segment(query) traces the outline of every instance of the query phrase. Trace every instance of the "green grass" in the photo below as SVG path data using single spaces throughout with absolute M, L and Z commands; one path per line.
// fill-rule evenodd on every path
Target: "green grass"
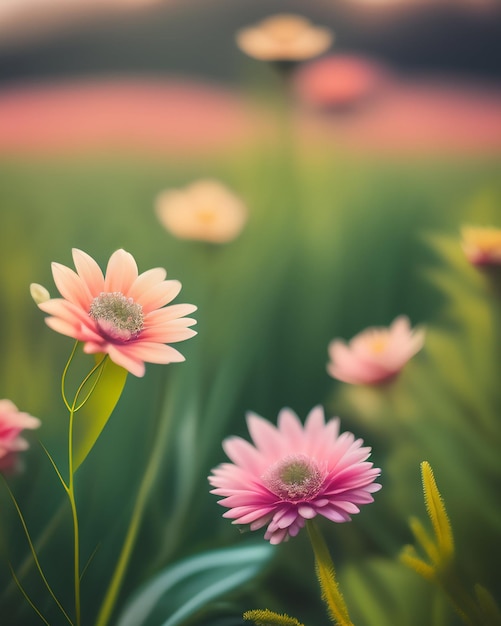
M 208 491 L 206 477 L 212 466 L 226 459 L 219 443 L 227 434 L 245 434 L 244 412 L 251 409 L 274 421 L 279 408 L 290 405 L 302 417 L 318 402 L 342 417 L 342 425 L 373 446 L 375 462 L 383 468 L 383 491 L 349 526 L 324 525 L 348 603 L 375 603 L 374 611 L 354 610 L 358 626 L 388 626 L 392 607 L 398 607 L 398 625 L 431 624 L 429 611 L 435 611 L 437 626 L 455 623 L 447 610 L 431 609 L 433 592 L 394 562 L 400 547 L 408 540 L 407 517 L 420 513 L 419 461 L 430 460 L 447 504 L 465 574 L 496 591 L 501 516 L 497 500 L 501 466 L 497 459 L 500 441 L 499 346 L 499 308 L 486 283 L 466 262 L 457 241 L 461 222 L 501 224 L 499 161 L 399 161 L 345 158 L 320 148 L 285 162 L 277 152 L 256 149 L 250 153 L 184 163 L 129 158 L 29 161 L 4 159 L 0 166 L 0 287 L 2 295 L 0 313 L 0 394 L 44 421 L 38 435 L 56 459 L 64 456 L 67 416 L 59 396 L 60 376 L 73 342 L 50 331 L 29 296 L 29 282 L 40 282 L 56 293 L 50 273 L 51 260 L 71 265 L 71 247 L 82 248 L 104 265 L 112 251 L 122 246 L 136 257 L 140 271 L 160 265 L 184 284 L 178 301 L 197 303 L 198 337 L 180 346 L 187 363 L 164 367 L 148 365 L 145 379 L 129 378 L 119 405 L 78 475 L 77 496 L 81 519 L 83 561 L 100 544 L 84 580 L 84 623 L 92 624 L 113 566 L 161 414 L 172 420 L 162 463 L 124 589 L 124 597 L 163 565 L 199 550 L 239 542 L 240 537 Z M 334 336 L 349 338 L 368 325 L 388 325 L 400 312 L 429 327 L 429 342 L 389 390 L 359 390 L 335 382 L 326 375 L 327 344 Z M 250 211 L 249 224 L 239 239 L 221 248 L 177 241 L 161 229 L 153 212 L 153 198 L 163 188 L 183 185 L 200 176 L 216 176 L 244 197 Z M 269 578 L 243 596 L 241 611 L 261 606 L 295 615 L 307 624 L 326 622 L 313 577 L 313 561 L 303 537 L 284 546 Z M 35 539 L 40 536 L 64 497 L 47 459 L 31 434 L 32 450 L 24 455 L 25 473 L 11 480 Z M 40 560 L 67 606 L 72 604 L 66 551 L 55 546 L 71 546 L 66 517 L 50 538 Z M 17 568 L 28 552 L 7 495 L 1 492 L 0 547 Z M 0 568 L 0 612 L 12 615 L 11 625 L 37 623 L 19 593 L 9 587 L 10 573 L 4 558 Z M 25 578 L 30 592 L 44 608 L 43 590 L 31 573 Z

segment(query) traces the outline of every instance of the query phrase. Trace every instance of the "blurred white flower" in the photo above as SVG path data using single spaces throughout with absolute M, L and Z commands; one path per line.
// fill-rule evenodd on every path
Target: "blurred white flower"
M 171 189 L 160 193 L 156 199 L 155 208 L 158 218 L 167 231 L 181 239 L 205 241 L 213 243 L 226 243 L 236 238 L 243 228 L 247 219 L 247 208 L 241 199 L 217 180 L 203 179 L 195 182 L 183 189 Z
M 321 54 L 329 48 L 333 40 L 333 34 L 328 28 L 315 26 L 307 19 L 301 16 L 292 14 L 278 14 L 268 18 L 255 25 L 237 31 L 236 40 L 238 47 L 248 55 L 258 60 L 271 61 L 299 61 L 312 58 Z

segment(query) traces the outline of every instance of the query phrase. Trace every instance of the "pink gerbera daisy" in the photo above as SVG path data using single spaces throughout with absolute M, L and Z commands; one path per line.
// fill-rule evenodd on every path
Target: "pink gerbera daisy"
M 330 360 L 327 366 L 328 373 L 334 378 L 351 384 L 366 385 L 378 384 L 393 379 L 402 369 L 409 360 L 424 346 L 425 332 L 423 328 L 411 329 L 410 321 L 406 316 L 402 315 L 395 319 L 389 327 L 369 327 L 351 339 L 348 344 L 337 338 L 329 344 L 328 349 Z
M 234 520 L 234 524 L 250 525 L 252 531 L 268 525 L 264 537 L 275 545 L 296 535 L 308 520 L 319 514 L 337 523 L 351 521 L 351 515 L 359 512 L 359 505 L 373 502 L 372 493 L 380 489 L 381 485 L 374 482 L 380 474 L 380 470 L 367 461 L 371 448 L 363 447 L 363 441 L 348 432 L 339 434 L 339 418 L 330 419 L 326 424 L 322 407 L 317 406 L 309 414 L 303 426 L 297 416 L 291 409 L 285 408 L 279 414 L 277 428 L 253 412 L 247 415 L 247 424 L 254 445 L 239 437 L 228 438 L 223 443 L 224 450 L 233 463 L 224 463 L 213 470 L 208 482 L 215 488 L 210 492 L 224 498 L 218 502 L 229 509 L 223 516 Z
M 179 304 L 164 307 L 175 298 L 181 289 L 181 283 L 176 280 L 165 280 L 166 272 L 163 268 L 153 268 L 139 275 L 136 263 L 132 255 L 121 249 L 113 253 L 109 260 L 105 277 L 96 262 L 87 253 L 73 248 L 73 259 L 77 272 L 56 262 L 51 265 L 55 284 L 63 297 L 40 302 L 39 308 L 50 315 L 45 321 L 52 329 L 83 342 L 85 353 L 106 353 L 116 363 L 135 375 L 144 376 L 146 362 L 163 364 L 184 361 L 184 356 L 168 344 L 191 338 L 196 332 L 189 327 L 197 322 L 193 319 L 183 317 L 197 310 L 195 305 Z

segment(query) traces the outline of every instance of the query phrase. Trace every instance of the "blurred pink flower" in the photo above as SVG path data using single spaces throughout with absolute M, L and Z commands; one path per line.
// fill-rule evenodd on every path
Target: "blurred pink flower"
M 208 179 L 203 179 L 195 182 L 184 189 L 169 189 L 159 194 L 156 200 L 155 207 L 158 218 L 164 227 L 173 235 L 182 239 L 205 241 L 213 243 L 226 243 L 236 238 L 243 228 L 247 219 L 247 209 L 242 200 L 225 186 L 216 180 Z
M 331 55 L 311 62 L 299 68 L 294 77 L 294 84 L 295 90 L 300 100 L 313 107 L 328 109 L 345 108 L 360 104 L 376 95 L 389 81 L 389 72 L 378 63 L 370 59 L 352 55 Z
M 492 227 L 463 226 L 461 231 L 462 235 L 462 246 L 465 254 L 470 263 L 477 265 L 501 265 L 501 229 Z
M 139 275 L 136 263 L 132 255 L 121 249 L 113 253 L 109 260 L 105 277 L 95 261 L 83 251 L 73 248 L 73 259 L 77 272 L 61 264 L 53 263 L 52 270 L 55 283 L 63 298 L 51 299 L 39 304 L 39 308 L 50 315 L 46 320 L 47 325 L 54 330 L 83 342 L 85 353 L 107 353 L 112 361 L 139 377 L 144 375 L 146 362 L 163 364 L 184 361 L 184 356 L 168 344 L 181 341 L 193 336 L 197 333 L 188 327 L 196 323 L 194 319 L 183 317 L 197 310 L 195 305 L 179 304 L 163 307 L 177 297 L 182 285 L 178 280 L 165 280 L 166 272 L 164 268 L 153 268 Z
M 236 35 L 237 46 L 245 53 L 256 59 L 266 61 L 299 61 L 312 58 L 325 52 L 333 42 L 333 34 L 328 28 L 315 26 L 307 19 L 301 16 L 293 14 L 278 14 L 266 18 L 256 25 L 240 29 Z
M 12 401 L 3 398 L 0 402 L 0 471 L 10 470 L 16 462 L 17 452 L 27 449 L 29 446 L 28 442 L 20 436 L 21 431 L 25 429 L 34 429 L 39 427 L 41 423 L 39 419 L 24 412 L 20 412 Z
M 229 509 L 222 515 L 233 520 L 234 524 L 250 525 L 252 531 L 268 525 L 264 537 L 275 545 L 296 535 L 307 520 L 319 515 L 338 523 L 352 520 L 350 515 L 359 512 L 359 505 L 373 502 L 372 494 L 382 487 L 373 481 L 380 475 L 380 470 L 367 461 L 371 448 L 363 447 L 363 441 L 348 432 L 339 434 L 340 418 L 334 418 L 325 423 L 323 407 L 317 406 L 309 413 L 303 426 L 295 413 L 286 407 L 278 415 L 278 428 L 256 414 L 248 413 L 247 423 L 254 445 L 239 437 L 230 437 L 223 442 L 223 448 L 233 463 L 224 463 L 212 470 L 209 481 L 214 488 L 211 492 L 224 498 L 218 503 Z
M 416 354 L 423 346 L 425 333 L 424 329 L 411 330 L 410 321 L 406 316 L 399 316 L 392 323 L 389 328 L 381 327 L 371 327 L 358 334 L 346 345 L 342 340 L 336 339 L 330 343 L 328 349 L 330 360 L 327 366 L 328 373 L 334 378 L 352 384 L 376 384 L 390 379 L 397 375 L 410 358 Z

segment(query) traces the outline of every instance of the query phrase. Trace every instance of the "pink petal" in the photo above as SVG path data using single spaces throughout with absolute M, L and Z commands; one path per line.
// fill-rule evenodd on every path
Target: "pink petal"
M 117 346 L 109 343 L 106 350 L 113 362 L 127 370 L 132 374 L 138 377 L 143 377 L 145 373 L 145 365 L 142 360 L 131 356 L 126 349 L 122 351 L 121 346 Z M 86 345 L 84 349 L 85 352 Z
M 139 341 L 131 343 L 120 345 L 121 351 L 128 354 L 131 357 L 137 360 L 141 360 L 152 363 L 165 364 L 175 362 L 183 362 L 186 358 L 179 352 L 170 346 L 154 342 Z
M 259 476 L 261 473 L 261 469 L 263 464 L 262 457 L 256 448 L 240 437 L 231 437 L 223 441 L 223 448 L 228 457 L 236 464 L 250 471 L 254 474 Z
M 338 341 L 335 341 L 330 344 L 329 349 L 331 360 L 327 367 L 329 373 L 332 377 L 347 383 L 356 384 L 369 384 L 381 381 L 393 373 L 379 363 L 365 359 L 351 351 L 349 347 Z
M 55 262 L 51 264 L 54 281 L 61 295 L 66 299 L 84 310 L 88 311 L 93 297 L 87 286 L 79 276 L 72 269 Z
M 269 458 L 274 459 L 280 451 L 282 447 L 281 435 L 277 429 L 266 420 L 254 413 L 248 412 L 246 416 L 247 425 L 250 435 L 257 447 L 263 455 Z
M 77 271 L 88 291 L 88 293 L 91 298 L 95 297 L 104 290 L 104 279 L 103 274 L 99 266 L 94 259 L 84 252 L 75 248 L 72 252 L 74 264 Z
M 304 438 L 302 425 L 297 415 L 290 408 L 283 408 L 278 415 L 278 428 L 281 434 L 291 448 L 297 452 L 302 452 Z
M 158 284 L 163 282 L 167 274 L 166 270 L 162 268 L 154 268 L 141 273 L 131 286 L 127 295 L 136 301 L 140 301 L 142 295 Z
M 197 310 L 196 305 L 186 304 L 174 304 L 148 313 L 145 317 L 145 327 L 157 326 L 185 316 L 190 314 Z
M 167 280 L 153 286 L 142 294 L 137 300 L 142 306 L 145 314 L 160 308 L 172 301 L 179 293 L 182 285 L 178 280 Z
M 164 343 L 174 343 L 186 340 L 196 335 L 197 331 L 187 328 L 165 325 L 166 326 L 156 327 L 146 329 L 141 332 L 141 341 Z M 189 320 L 189 318 L 182 318 L 189 323 L 196 323 L 196 320 Z
M 121 292 L 125 296 L 138 276 L 138 270 L 136 262 L 133 256 L 121 248 L 112 254 L 108 262 L 105 279 L 104 292 Z
M 310 506 L 306 504 L 302 504 L 298 506 L 298 512 L 303 518 L 307 519 L 311 519 L 315 517 L 317 513 L 314 507 Z

